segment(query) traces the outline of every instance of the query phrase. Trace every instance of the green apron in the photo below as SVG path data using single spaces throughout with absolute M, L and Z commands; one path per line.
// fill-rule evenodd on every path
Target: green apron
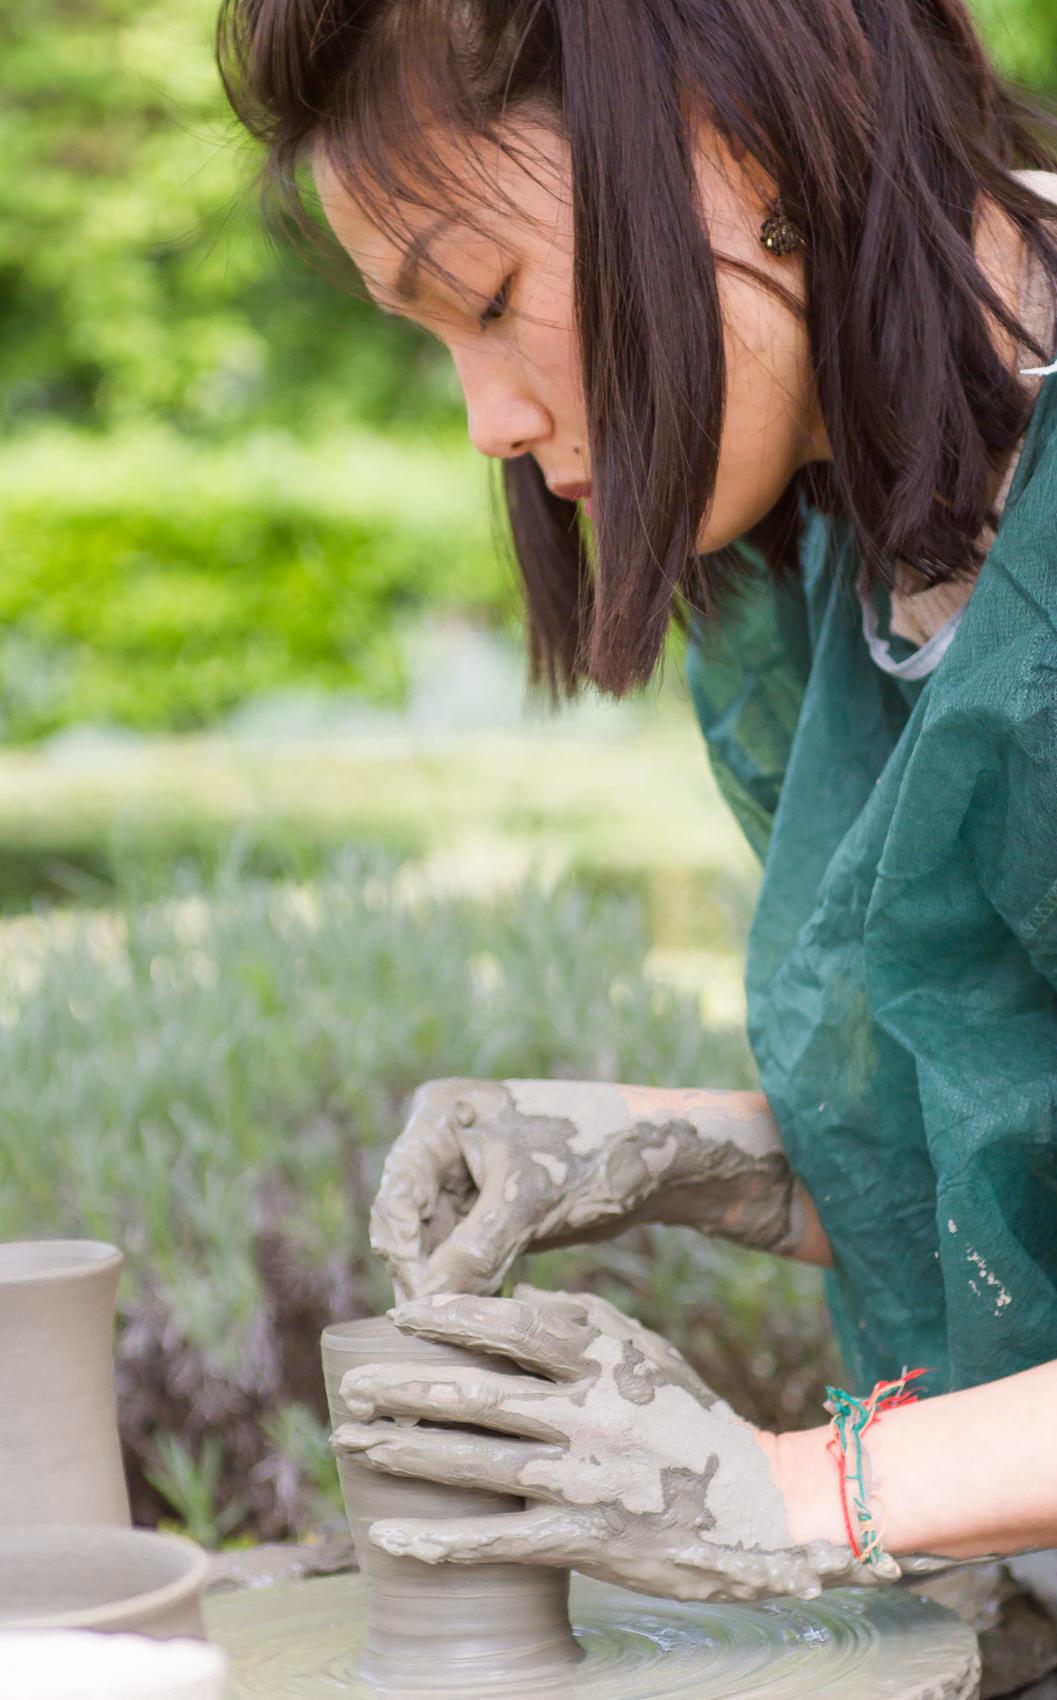
M 828 1293 L 850 1380 L 860 1391 L 908 1366 L 928 1366 L 930 1395 L 983 1382 L 1057 1358 L 1057 384 L 1051 378 L 1039 399 L 1001 524 L 953 644 L 935 672 L 918 684 L 895 679 L 873 664 L 865 644 L 848 532 L 815 514 L 807 521 L 801 582 L 777 592 L 759 568 L 754 588 L 718 635 L 695 632 L 688 659 L 689 682 L 720 786 L 765 864 L 746 964 L 749 1034 L 761 1079 L 791 1161 L 814 1200 L 835 1255 Z

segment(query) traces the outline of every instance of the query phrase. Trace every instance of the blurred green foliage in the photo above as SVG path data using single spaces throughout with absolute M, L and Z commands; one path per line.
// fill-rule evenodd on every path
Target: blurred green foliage
M 215 721 L 248 697 L 294 686 L 352 689 L 381 704 L 399 700 L 404 682 L 398 629 L 411 610 L 450 605 L 494 617 L 514 598 L 491 541 L 484 472 L 462 443 L 395 442 L 348 431 L 312 446 L 278 433 L 215 446 L 192 442 L 169 430 L 124 428 L 100 439 L 38 432 L 0 455 L 0 738 L 26 741 L 79 722 L 112 723 L 141 730 L 190 729 Z
M 654 716 L 620 712 L 574 727 L 567 718 L 514 732 L 353 735 L 315 739 L 195 737 L 97 742 L 88 734 L 46 752 L 0 750 L 0 911 L 16 914 L 39 900 L 108 904 L 134 869 L 138 885 L 154 896 L 169 890 L 176 865 L 210 873 L 223 865 L 236 844 L 243 867 L 274 876 L 296 869 L 303 881 L 317 874 L 326 855 L 349 843 L 418 859 L 425 882 L 489 893 L 533 870 L 552 875 L 572 871 L 596 892 L 635 894 L 645 914 L 651 939 L 681 980 L 703 992 L 709 1022 L 741 1019 L 740 962 L 759 878 L 759 865 L 716 790 L 689 707 Z
M 7 0 L 0 13 L 0 391 L 7 428 L 47 415 L 98 428 L 150 413 L 188 430 L 228 433 L 264 423 L 324 431 L 352 419 L 382 424 L 451 412 L 453 390 L 445 367 L 432 345 L 376 314 L 290 254 L 270 250 L 261 232 L 255 190 L 256 156 L 230 119 L 211 56 L 216 0 Z
M 23 741 L 84 720 L 141 728 L 187 728 L 215 720 L 245 698 L 296 684 L 355 689 L 376 702 L 393 702 L 403 685 L 396 630 L 402 610 L 442 602 L 494 607 L 499 591 L 482 476 L 469 473 L 468 455 L 435 440 L 454 421 L 453 381 L 436 345 L 377 314 L 291 253 L 273 250 L 262 235 L 254 182 L 258 160 L 229 117 L 211 55 L 216 0 L 10 0 L 0 11 L 0 440 L 0 738 Z M 366 429 L 404 432 L 388 451 Z
M 1057 5 L 1054 0 L 968 0 L 995 59 L 1008 77 L 1026 87 L 1049 91 L 1057 90 Z

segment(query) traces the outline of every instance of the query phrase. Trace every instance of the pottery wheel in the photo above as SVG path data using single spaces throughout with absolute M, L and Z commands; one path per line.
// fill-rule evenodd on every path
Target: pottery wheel
M 897 1588 L 835 1590 L 812 1602 L 775 1600 L 746 1605 L 680 1604 L 573 1577 L 571 1619 L 586 1656 L 578 1667 L 560 1669 L 552 1683 L 535 1676 L 529 1685 L 493 1679 L 475 1690 L 481 1697 L 531 1695 L 546 1700 L 660 1700 L 674 1695 L 694 1700 L 817 1700 L 975 1700 L 980 1673 L 975 1636 L 956 1617 L 933 1603 Z M 356 1675 L 364 1627 L 364 1588 L 359 1576 L 343 1576 L 217 1595 L 206 1601 L 207 1633 L 231 1655 L 230 1698 L 236 1700 L 372 1700 L 380 1693 Z M 430 1672 L 429 1694 L 468 1694 L 465 1671 L 446 1682 L 442 1668 Z

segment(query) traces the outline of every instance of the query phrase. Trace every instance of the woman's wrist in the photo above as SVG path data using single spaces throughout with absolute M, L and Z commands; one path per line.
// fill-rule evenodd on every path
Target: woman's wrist
M 1047 1548 L 1057 1543 L 1057 1451 L 1052 1442 L 1053 1414 L 1057 1407 L 1057 1362 L 1000 1381 L 918 1402 L 889 1412 L 865 1435 L 870 1508 L 876 1516 L 883 1549 L 896 1558 L 920 1552 L 961 1560 Z M 831 1429 L 823 1427 L 769 1436 L 764 1444 L 787 1509 L 791 1541 L 798 1545 L 821 1539 L 848 1545 L 838 1464 L 827 1450 Z
M 820 1540 L 843 1546 L 849 1545 L 842 1509 L 836 1465 L 827 1450 L 830 1429 L 823 1427 L 804 1431 L 795 1431 L 769 1436 L 768 1452 L 775 1478 L 786 1507 L 790 1538 L 793 1545 L 802 1546 Z
M 956 1527 L 957 1511 L 952 1518 L 946 1483 L 938 1496 L 928 1491 L 927 1471 L 907 1448 L 907 1435 L 898 1431 L 909 1412 L 892 1413 L 882 1426 L 870 1433 L 863 1445 L 869 1460 L 869 1507 L 877 1519 L 882 1550 L 894 1557 L 921 1552 L 952 1557 L 981 1556 L 990 1549 L 986 1542 L 960 1550 Z M 828 1426 L 773 1436 L 772 1467 L 786 1507 L 792 1544 L 800 1546 L 820 1539 L 844 1546 L 850 1545 L 841 1486 L 842 1463 L 828 1450 L 832 1431 Z

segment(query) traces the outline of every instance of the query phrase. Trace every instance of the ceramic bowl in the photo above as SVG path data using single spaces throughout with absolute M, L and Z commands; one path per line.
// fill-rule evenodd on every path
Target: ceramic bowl
M 160 1638 L 179 1636 L 205 1637 L 199 1600 L 209 1569 L 209 1556 L 193 1542 L 177 1536 L 140 1530 L 54 1525 L 42 1527 L 0 1529 L 0 1630 L 77 1628 L 110 1631 L 131 1631 Z

